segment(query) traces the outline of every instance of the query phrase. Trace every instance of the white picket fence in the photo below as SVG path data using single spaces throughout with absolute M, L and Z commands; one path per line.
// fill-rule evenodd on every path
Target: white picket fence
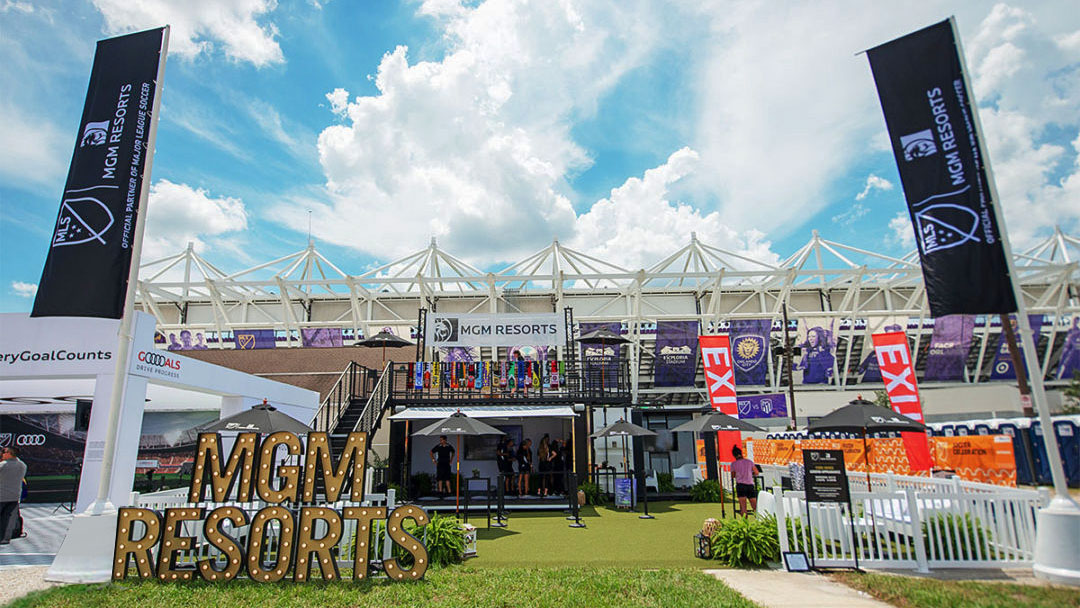
M 207 515 L 214 508 L 225 506 L 234 506 L 246 512 L 249 523 L 258 511 L 270 505 L 262 501 L 241 502 L 231 501 L 220 503 L 188 503 L 187 498 L 188 489 L 184 488 L 148 494 L 132 493 L 130 504 L 137 507 L 148 508 L 160 512 L 168 508 L 192 508 L 205 507 Z M 194 566 L 197 561 L 208 559 L 218 561 L 218 568 L 224 567 L 226 556 L 208 541 L 203 534 L 203 521 L 182 522 L 182 535 L 194 538 L 192 549 L 177 553 L 177 565 Z M 355 543 L 358 521 L 345 519 L 338 547 L 337 560 L 339 567 L 352 567 L 356 551 Z M 347 507 L 386 507 L 388 513 L 397 506 L 395 489 L 391 489 L 383 494 L 369 493 L 363 502 L 343 501 L 321 505 L 340 511 Z M 374 520 L 370 536 L 361 535 L 361 538 L 379 539 L 381 546 L 373 541 L 370 545 L 369 560 L 383 560 L 391 558 L 393 544 L 388 535 L 384 534 L 385 520 Z M 263 556 L 263 561 L 271 564 L 277 561 L 276 549 L 280 529 L 277 522 L 272 522 L 265 529 L 265 541 L 260 544 L 267 549 Z M 248 546 L 250 525 L 232 528 L 225 521 L 220 529 L 231 536 L 244 547 Z M 316 538 L 323 536 L 328 532 L 325 521 L 316 520 L 314 534 Z M 146 531 L 135 530 L 133 537 L 137 538 Z
M 896 476 L 877 484 L 871 475 L 872 492 L 865 492 L 865 474 L 855 474 L 862 479 L 862 488 L 851 487 L 851 505 L 832 503 L 807 503 L 804 492 L 773 488 L 772 510 L 776 516 L 781 551 L 803 551 L 817 567 L 853 567 L 912 569 L 925 572 L 932 568 L 996 568 L 1032 565 L 1035 542 L 1035 512 L 1049 499 L 1045 493 L 1005 488 L 992 492 L 980 487 L 959 486 L 952 480 Z M 850 484 L 855 487 L 859 482 L 849 476 Z

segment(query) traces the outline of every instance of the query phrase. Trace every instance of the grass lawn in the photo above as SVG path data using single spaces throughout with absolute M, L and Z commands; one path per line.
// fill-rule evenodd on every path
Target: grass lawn
M 581 529 L 569 528 L 565 516 L 549 512 L 542 513 L 512 512 L 508 527 L 485 529 L 486 520 L 470 517 L 470 523 L 478 527 L 478 557 L 469 560 L 469 565 L 476 568 L 581 566 L 647 568 L 721 568 L 720 562 L 702 560 L 694 557 L 694 535 L 699 532 L 705 519 L 709 517 L 720 519 L 720 505 L 716 503 L 683 503 L 662 502 L 650 504 L 650 512 L 656 519 L 644 520 L 637 517 L 642 512 L 628 512 L 605 507 L 582 509 L 582 520 L 588 527 Z
M 834 578 L 854 588 L 868 593 L 878 599 L 902 608 L 1012 608 L 1023 607 L 1080 608 L 1080 590 L 1064 587 L 1033 586 L 1016 584 L 967 581 L 949 581 L 915 577 L 876 574 L 836 573 Z
M 134 581 L 107 585 L 61 587 L 36 593 L 16 601 L 13 607 L 91 607 L 96 606 L 149 608 L 280 606 L 367 607 L 407 606 L 412 607 L 531 606 L 562 608 L 569 606 L 608 607 L 614 608 L 698 606 L 748 608 L 756 606 L 711 576 L 690 569 L 645 571 L 637 569 L 591 568 L 509 568 L 496 571 L 467 565 L 429 571 L 424 581 L 413 583 L 364 582 L 356 584 L 342 583 L 321 583 L 260 585 L 246 580 L 223 585 L 211 585 L 199 582 L 181 585 Z

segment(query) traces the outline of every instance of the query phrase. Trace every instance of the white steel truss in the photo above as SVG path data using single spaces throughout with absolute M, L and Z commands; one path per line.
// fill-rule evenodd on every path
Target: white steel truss
M 156 317 L 162 333 L 186 330 L 206 332 L 212 348 L 231 348 L 231 332 L 242 329 L 272 329 L 287 337 L 289 345 L 299 345 L 301 328 L 341 327 L 348 344 L 385 326 L 415 327 L 419 308 L 444 312 L 551 312 L 572 306 L 576 322 L 620 321 L 631 339 L 630 360 L 642 373 L 651 365 L 651 348 L 643 348 L 659 320 L 698 320 L 706 333 L 733 318 L 781 318 L 785 304 L 789 318 L 837 322 L 839 341 L 850 346 L 837 352 L 838 365 L 848 366 L 865 334 L 853 321 L 882 317 L 903 317 L 919 321 L 915 336 L 915 350 L 929 339 L 929 315 L 917 253 L 896 257 L 827 240 L 814 231 L 809 241 L 781 263 L 771 264 L 703 243 L 692 233 L 688 244 L 646 269 L 631 270 L 554 242 L 547 247 L 494 273 L 485 271 L 441 249 L 433 238 L 426 248 L 358 275 L 347 274 L 317 250 L 313 240 L 303 250 L 229 275 L 188 247 L 184 252 L 142 265 L 138 290 L 139 306 Z M 1080 239 L 1056 229 L 1050 237 L 1015 255 L 1018 276 L 1030 313 L 1048 315 L 1049 346 L 1043 357 L 1044 373 L 1051 364 L 1053 344 L 1067 329 L 1069 316 L 1080 312 Z M 990 322 L 975 331 L 983 339 L 973 369 L 979 370 L 993 349 L 987 349 Z M 779 370 L 773 370 L 773 384 L 779 380 Z

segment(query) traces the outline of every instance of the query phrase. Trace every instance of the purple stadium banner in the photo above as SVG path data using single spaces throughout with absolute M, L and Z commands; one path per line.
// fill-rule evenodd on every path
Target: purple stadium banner
M 698 345 L 698 321 L 658 321 L 655 346 L 654 385 L 658 387 L 689 386 L 694 385 L 697 368 L 696 364 Z
M 171 351 L 198 350 L 206 350 L 208 347 L 206 342 L 205 335 L 202 331 L 193 331 L 184 329 L 177 332 L 169 332 L 167 349 Z
M 1016 376 L 1012 361 L 1008 348 L 1005 334 L 1003 330 L 999 337 L 998 345 L 990 375 L 990 380 L 1015 380 Z M 1044 323 L 1044 315 L 1028 315 L 1034 336 L 1034 340 L 1037 345 L 1041 333 L 1041 329 Z M 1009 315 L 1009 321 L 1017 334 L 1019 333 L 1014 315 Z M 1023 355 L 1023 347 L 1019 335 L 1017 335 L 1018 348 L 1021 356 Z
M 803 371 L 802 384 L 831 384 L 833 376 L 833 366 L 835 362 L 835 350 L 837 343 L 832 324 L 828 328 L 818 325 L 810 326 L 809 322 L 818 323 L 819 321 L 800 320 L 799 324 L 798 341 L 797 345 L 802 349 L 802 357 L 795 366 L 795 371 Z
M 235 348 L 239 350 L 267 349 L 276 347 L 275 332 L 271 329 L 256 329 L 254 330 L 234 330 L 234 337 Z
M 731 341 L 732 360 L 736 385 L 742 386 L 766 384 L 770 346 L 770 336 L 772 325 L 772 319 L 740 319 L 731 321 L 729 333 Z
M 302 345 L 306 348 L 316 348 L 339 347 L 343 347 L 343 334 L 341 328 L 301 328 Z
M 786 395 L 782 393 L 771 393 L 773 394 L 750 395 L 737 396 L 739 419 L 784 418 L 788 416 L 786 400 Z
M 1071 326 L 1067 333 L 1061 355 L 1058 373 L 1058 379 L 1071 379 L 1076 373 L 1080 373 L 1080 316 L 1074 316 L 1071 323 Z
M 957 314 L 936 318 L 927 356 L 923 381 L 957 381 L 963 379 L 965 363 L 972 343 L 975 323 L 974 316 Z
M 469 363 L 481 361 L 480 351 L 479 347 L 439 347 L 440 359 L 443 362 L 464 362 Z
M 593 378 L 594 373 L 586 375 L 585 380 L 587 384 L 595 383 L 598 387 L 605 374 L 615 378 L 617 372 L 621 354 L 621 345 L 582 344 L 582 360 L 585 365 L 586 371 L 590 369 L 597 370 L 604 368 L 602 376 Z M 621 334 L 621 323 L 617 322 L 599 323 L 584 323 L 579 323 L 579 335 L 585 335 L 598 329 L 605 328 L 617 334 Z

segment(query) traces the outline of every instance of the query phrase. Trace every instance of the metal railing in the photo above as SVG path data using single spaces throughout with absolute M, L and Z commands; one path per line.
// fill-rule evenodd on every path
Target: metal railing
M 326 397 L 320 405 L 310 425 L 314 430 L 324 432 L 333 432 L 338 422 L 353 400 L 364 397 L 370 393 L 374 371 L 355 362 L 350 362 Z
M 379 423 L 381 416 L 392 393 L 391 389 L 393 380 L 390 370 L 392 363 L 387 363 L 377 382 L 368 397 L 363 410 L 352 431 L 357 432 L 372 432 Z

